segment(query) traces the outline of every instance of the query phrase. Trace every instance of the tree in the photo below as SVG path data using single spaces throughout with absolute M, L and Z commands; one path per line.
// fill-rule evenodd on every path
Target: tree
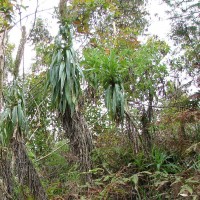
M 123 122 L 125 106 L 126 102 L 125 98 L 124 81 L 125 74 L 129 73 L 128 72 L 128 59 L 125 54 L 128 52 L 124 51 L 118 51 L 114 48 L 108 49 L 99 48 L 93 49 L 92 48 L 84 50 L 84 59 L 85 59 L 82 63 L 85 69 L 84 71 L 89 84 L 96 90 L 102 87 L 104 95 L 104 99 L 105 105 L 112 120 L 116 121 L 118 123 Z
M 11 150 L 14 162 L 14 168 L 16 171 L 16 175 L 18 179 L 19 183 L 22 187 L 27 186 L 29 187 L 31 191 L 35 198 L 39 200 L 42 199 L 47 199 L 45 192 L 41 184 L 40 179 L 36 170 L 33 164 L 28 156 L 27 151 L 23 143 L 24 134 L 27 133 L 27 119 L 25 115 L 25 103 L 23 93 L 23 91 L 15 80 L 13 84 L 7 91 L 5 97 L 5 108 L 2 114 L 1 119 L 1 145 Z M 12 195 L 15 193 L 12 191 L 7 191 L 12 193 L 9 194 Z M 12 170 L 9 172 L 12 174 Z
M 58 109 L 61 121 L 62 121 L 66 136 L 69 140 L 72 151 L 78 158 L 80 162 L 80 166 L 82 171 L 87 172 L 91 169 L 91 160 L 90 155 L 93 147 L 92 142 L 91 134 L 88 128 L 85 120 L 83 116 L 81 115 L 82 103 L 80 99 L 81 87 L 80 88 L 81 81 L 82 75 L 83 76 L 81 68 L 79 66 L 75 52 L 73 49 L 72 37 L 71 26 L 70 22 L 67 18 L 67 9 L 65 1 L 61 0 L 59 5 L 60 21 L 61 21 L 59 33 L 55 40 L 55 45 L 51 64 L 48 77 L 50 85 L 52 89 L 52 99 L 55 106 Z M 86 181 L 91 181 L 89 173 L 86 177 Z
M 169 47 L 165 42 L 161 41 L 154 37 L 148 40 L 147 43 L 139 46 L 135 49 L 115 50 L 117 49 L 86 49 L 84 52 L 84 59 L 83 64 L 85 69 L 84 71 L 89 83 L 93 87 L 99 90 L 102 86 L 104 93 L 104 99 L 106 107 L 112 119 L 122 122 L 124 117 L 124 110 L 127 110 L 127 106 L 126 98 L 130 102 L 135 102 L 139 101 L 141 104 L 147 102 L 147 106 L 142 106 L 143 108 L 147 107 L 143 114 L 147 115 L 145 119 L 142 120 L 143 128 L 146 132 L 153 119 L 153 104 L 164 90 L 165 80 L 167 73 L 166 65 L 162 64 L 162 60 L 169 51 Z M 160 87 L 160 91 L 156 88 Z
M 0 43 L 1 47 L 0 52 L 0 111 L 2 111 L 3 103 L 3 84 L 4 70 L 4 66 L 5 48 L 5 43 L 7 35 L 7 30 L 9 27 L 9 21 L 11 20 L 12 4 L 7 0 L 0 2 L 1 9 L 0 10 Z
M 12 6 L 9 1 L 4 1 L 0 2 L 1 9 L 0 10 L 0 28 L 1 26 L 0 33 L 0 112 L 4 111 L 3 110 L 3 94 L 4 76 L 5 54 L 5 43 L 7 35 L 7 30 L 9 26 L 10 15 L 11 15 L 12 10 Z M 14 178 L 12 176 L 10 164 L 10 160 L 8 160 L 8 157 L 7 152 L 3 151 L 3 149 L 1 146 L 1 158 L 0 162 L 1 175 L 3 179 L 4 184 L 4 188 L 1 188 L 2 191 L 4 191 L 2 195 L 6 198 L 12 198 L 13 190 L 12 178 Z
M 13 70 L 11 71 L 14 78 L 13 83 L 8 87 L 3 86 L 3 78 L 1 80 L 1 94 L 4 89 L 4 103 L 3 110 L 1 113 L 0 123 L 1 125 L 0 129 L 1 161 L 1 168 L 3 180 L 5 187 L 5 198 L 17 198 L 19 197 L 15 197 L 14 186 L 14 176 L 17 176 L 20 187 L 28 186 L 36 199 L 47 199 L 45 192 L 41 184 L 40 179 L 36 170 L 33 164 L 28 156 L 27 151 L 23 143 L 24 139 L 24 134 L 27 133 L 27 119 L 25 115 L 25 105 L 23 88 L 17 81 L 19 78 L 19 69 L 23 54 L 24 50 L 24 46 L 26 41 L 25 27 L 23 27 L 22 32 L 22 38 L 19 45 L 17 55 L 14 63 Z M 2 11 L 1 16 L 5 16 L 4 20 L 8 17 L 11 19 L 11 13 L 13 5 L 8 1 L 1 2 L 2 6 Z M 1 58 L 1 67 L 2 71 L 1 77 L 3 77 L 3 73 L 5 63 L 4 56 L 5 56 L 4 45 L 3 45 L 1 50 L 2 54 Z M 5 34 L 6 30 L 6 26 L 1 28 L 2 33 Z M 12 169 L 11 161 L 11 156 L 14 166 Z M 1 39 L 2 45 L 4 41 L 3 35 Z M 2 20 L 6 25 L 6 20 L 5 22 Z M 2 99 L 2 93 L 1 96 Z
M 199 42 L 199 16 L 199 9 L 200 5 L 198 1 L 189 1 L 191 0 L 182 1 L 178 0 L 178 1 L 165 0 L 165 1 L 170 8 L 169 11 L 171 22 L 171 27 L 172 27 L 170 36 L 174 40 L 175 44 L 181 52 L 180 57 L 177 61 L 177 63 L 175 59 L 174 66 L 178 68 L 179 72 L 181 70 L 186 70 L 188 74 L 188 75 L 192 76 L 196 79 L 200 78 L 196 75 L 199 74 L 199 65 L 200 67 L 199 61 L 200 57 L 199 56 L 200 47 Z M 176 51 L 177 53 L 177 48 Z
M 147 24 L 147 20 L 143 16 L 147 14 L 145 7 L 147 1 L 135 1 L 129 0 L 125 1 L 117 0 L 112 1 L 102 0 L 103 1 L 95 0 L 90 0 L 86 1 L 78 0 L 71 0 L 70 3 L 68 15 L 70 16 L 74 27 L 76 31 L 75 34 L 77 41 L 82 43 L 81 48 L 88 44 L 94 47 L 104 45 L 108 48 L 116 46 L 121 47 L 130 45 L 134 45 L 137 41 L 137 36 L 143 32 Z
M 169 53 L 169 46 L 164 42 L 155 37 L 152 37 L 147 40 L 146 44 L 140 46 L 132 55 L 132 59 L 130 63 L 131 65 L 131 77 L 130 86 L 132 89 L 132 93 L 129 100 L 135 102 L 139 101 L 141 105 L 140 112 L 142 113 L 141 120 L 142 130 L 146 143 L 146 147 L 151 145 L 149 129 L 150 126 L 153 121 L 153 106 L 158 103 L 159 99 L 160 98 L 165 95 L 165 85 L 166 81 L 165 79 L 168 74 L 167 68 L 163 61 L 164 57 Z

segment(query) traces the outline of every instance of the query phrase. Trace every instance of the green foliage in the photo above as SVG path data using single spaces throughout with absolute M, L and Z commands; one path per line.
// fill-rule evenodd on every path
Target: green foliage
M 126 34 L 127 37 L 133 36 L 134 37 L 143 31 L 148 21 L 143 17 L 147 13 L 144 6 L 146 1 L 134 1 L 129 0 L 125 1 L 111 0 L 113 1 L 101 0 L 89 0 L 85 1 L 81 0 L 73 0 L 70 9 L 70 15 L 73 19 L 73 23 L 77 29 L 77 33 L 86 34 L 91 32 L 97 35 L 96 39 L 101 41 L 105 41 L 105 37 L 112 39 L 114 30 L 113 23 L 114 21 L 116 24 L 116 28 L 120 30 L 121 34 Z M 112 46 L 112 41 L 111 43 L 108 39 L 107 42 Z
M 23 86 L 28 89 L 25 91 L 26 105 L 26 115 L 30 122 L 29 125 L 29 132 L 26 136 L 25 141 L 26 139 L 27 144 L 33 153 L 38 157 L 46 155 L 50 151 L 52 147 L 55 143 L 55 140 L 58 141 L 62 138 L 62 130 L 55 114 L 52 107 L 50 95 L 50 90 L 47 90 L 45 83 L 46 77 L 46 73 L 43 72 L 36 76 L 32 75 L 27 77 L 26 81 Z
M 24 131 L 27 129 L 27 120 L 25 114 L 25 103 L 23 91 L 16 81 L 14 84 L 9 87 L 8 88 L 5 92 L 5 108 L 1 116 L 1 121 L 0 119 L 1 127 L 1 143 L 5 145 L 8 145 L 13 135 L 14 131 L 16 128 L 20 130 L 21 131 L 19 132 Z
M 172 155 L 167 155 L 167 153 L 166 152 L 161 150 L 157 148 L 153 148 L 152 151 L 151 158 L 152 160 L 152 164 L 150 164 L 153 169 L 154 167 L 156 171 L 162 171 L 166 173 L 178 173 L 176 172 L 180 171 L 180 169 L 177 164 L 174 164 L 173 162 L 175 158 L 174 159 Z
M 12 19 L 13 5 L 10 1 L 11 0 L 2 0 L 0 3 L 0 10 L 1 14 L 0 19 L 0 33 L 5 31 L 6 29 L 10 28 L 10 23 Z
M 45 71 L 51 63 L 52 59 L 53 50 L 54 48 L 54 44 L 52 44 L 53 37 L 51 35 L 48 28 L 49 28 L 48 21 L 40 18 L 37 18 L 35 24 L 35 25 L 31 31 L 28 40 L 33 43 L 31 44 L 34 45 L 34 49 L 36 53 L 36 58 L 33 60 L 35 61 L 32 65 L 32 71 L 35 72 Z
M 199 39 L 199 19 L 198 21 L 199 15 L 199 7 L 200 5 L 198 1 L 192 1 L 188 0 L 184 1 L 179 0 L 175 1 L 168 0 L 164 0 L 169 6 L 169 13 L 171 16 L 171 32 L 170 37 L 174 40 L 176 47 L 177 45 L 176 51 L 176 55 L 178 50 L 181 54 L 178 59 L 177 57 L 177 63 L 172 60 L 174 68 L 178 68 L 179 71 L 186 70 L 188 74 L 188 75 L 195 76 L 199 73 L 199 54 L 200 50 Z M 176 65 L 179 63 L 181 67 Z
M 60 28 L 53 45 L 53 39 L 48 30 L 48 24 L 40 18 L 35 20 L 35 26 L 32 30 L 29 38 L 33 45 L 36 52 L 36 58 L 33 67 L 34 74 L 24 77 L 23 85 L 15 83 L 12 87 L 5 88 L 4 97 L 5 104 L 1 116 L 0 128 L 1 145 L 8 145 L 16 127 L 19 133 L 23 133 L 27 128 L 27 121 L 29 121 L 29 130 L 23 139 L 28 150 L 28 154 L 40 176 L 50 199 L 140 199 L 197 199 L 199 194 L 200 152 L 199 100 L 190 100 L 180 85 L 172 80 L 166 82 L 166 78 L 171 72 L 165 61 L 166 56 L 170 51 L 169 47 L 165 42 L 154 36 L 148 39 L 146 43 L 140 43 L 136 37 L 144 30 L 146 23 L 145 1 L 93 0 L 73 0 L 66 6 L 61 7 L 64 15 L 59 18 Z M 200 4 L 187 1 L 189 6 L 184 11 L 182 1 L 170 1 L 172 7 L 180 11 L 174 14 L 174 23 L 172 34 L 177 43 L 184 51 L 184 56 L 177 59 L 169 58 L 170 64 L 177 70 L 183 70 L 184 66 L 189 66 L 187 70 L 196 75 L 198 58 L 198 24 L 195 11 Z M 86 119 L 93 134 L 95 147 L 92 153 L 93 167 L 89 172 L 79 172 L 78 158 L 70 152 L 70 147 L 63 138 L 64 134 L 58 115 L 73 113 L 78 107 L 78 101 L 80 100 L 81 88 L 85 88 L 85 94 L 81 100 L 83 104 L 79 110 Z M 6 19 L 0 19 L 1 31 L 10 27 L 12 7 L 16 5 L 16 10 L 21 11 L 22 6 L 14 3 L 17 1 L 2 1 L 0 10 L 6 15 Z M 89 45 L 83 50 L 82 69 L 78 64 L 78 59 L 72 45 L 74 40 Z M 16 185 L 17 194 L 20 199 L 32 199 L 28 187 Z M 8 44 L 6 51 L 6 64 L 11 72 L 13 63 L 12 56 L 13 46 Z M 145 149 L 144 131 L 145 127 L 151 134 L 153 148 Z M 143 126 L 141 114 L 143 109 L 152 115 L 152 120 L 146 119 L 147 123 Z M 91 174 L 92 184 L 87 183 L 83 185 L 81 178 L 84 174 Z M 47 75 L 50 88 L 45 88 L 45 79 Z M 87 83 L 82 84 L 83 70 Z M 82 45 L 79 50 L 82 56 Z M 49 65 L 49 71 L 45 73 Z M 59 111 L 58 114 L 53 108 Z
M 123 79 L 124 73 L 127 73 L 128 68 L 126 58 L 124 58 L 124 52 L 118 52 L 114 49 L 88 49 L 84 51 L 85 60 L 83 62 L 85 75 L 91 85 L 95 88 L 99 87 L 103 87 L 105 104 L 112 119 L 119 121 L 123 120 L 124 115 L 125 99 L 125 93 L 123 85 Z
M 8 44 L 6 45 L 5 54 L 5 61 L 6 71 L 12 72 L 13 70 L 14 65 L 14 61 L 12 57 L 13 49 L 14 51 L 15 45 L 13 44 Z
M 50 42 L 52 40 L 52 36 L 51 36 L 49 31 L 48 28 L 47 20 L 43 20 L 42 18 L 37 18 L 35 24 L 35 26 L 31 32 L 29 38 L 33 44 L 43 43 L 46 42 Z
M 123 142 L 124 143 L 119 143 L 122 142 L 122 138 L 120 139 L 120 136 L 116 136 L 111 134 L 106 136 L 113 140 L 111 141 L 102 141 L 98 143 L 98 145 L 102 145 L 102 147 L 96 148 L 93 152 L 93 160 L 96 164 L 98 168 L 99 167 L 102 168 L 108 172 L 111 171 L 115 172 L 120 169 L 120 166 L 124 166 L 127 165 L 134 160 L 132 149 L 131 148 L 129 143 L 129 145 L 125 143 L 125 138 Z M 105 135 L 104 136 L 106 139 Z
M 46 157 L 42 159 L 38 159 L 37 163 L 36 163 L 40 169 L 42 169 L 41 173 L 45 179 L 44 180 L 44 184 L 47 189 L 47 193 L 49 198 L 54 198 L 60 196 L 60 197 L 64 196 L 77 195 L 81 189 L 79 186 L 80 185 L 81 175 L 80 171 L 78 171 L 78 166 L 75 165 L 77 164 L 72 164 L 72 162 L 70 158 L 71 154 L 70 153 L 68 144 L 66 144 L 66 140 L 62 140 L 62 141 L 57 142 L 53 148 L 57 150 L 58 151 L 53 151 L 53 149 L 50 152 L 49 156 Z
M 158 90 L 158 85 L 163 83 L 164 79 L 168 74 L 166 66 L 162 61 L 169 51 L 169 46 L 163 41 L 158 40 L 156 37 L 152 37 L 143 45 L 137 50 L 133 52 L 132 59 L 130 62 L 132 72 L 131 83 L 132 85 L 133 83 L 134 89 L 135 89 L 134 94 L 136 98 L 140 97 L 141 100 L 145 100 L 145 96 L 147 98 L 149 93 L 155 96 L 159 95 Z
M 148 158 L 145 156 L 144 152 L 140 152 L 135 156 L 134 157 L 134 158 L 132 162 L 130 163 L 134 166 L 135 166 L 138 171 L 143 171 L 147 170 L 147 162 Z
M 76 107 L 81 90 L 80 85 L 81 78 L 83 77 L 82 71 L 78 64 L 75 52 L 72 46 L 72 41 L 71 29 L 70 25 L 66 24 L 60 26 L 60 32 L 55 41 L 55 45 L 52 58 L 52 62 L 50 68 L 48 76 L 49 83 L 52 89 L 52 99 L 55 106 L 60 111 L 63 115 L 69 106 L 72 115 Z

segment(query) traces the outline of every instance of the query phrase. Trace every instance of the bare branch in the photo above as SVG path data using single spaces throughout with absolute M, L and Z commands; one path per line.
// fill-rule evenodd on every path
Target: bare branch
M 35 15 L 35 12 L 31 13 L 25 16 L 18 21 L 14 23 L 14 25 L 8 30 L 10 30 L 23 20 L 33 15 Z M 46 11 L 54 9 L 56 7 L 52 7 L 52 8 L 45 9 L 37 11 L 37 13 L 45 12 Z
M 38 9 L 39 6 L 38 5 L 39 1 L 38 3 L 38 0 L 37 0 L 37 4 L 34 15 L 34 20 L 32 28 L 30 31 L 28 38 L 30 37 L 31 33 L 33 30 L 35 26 L 36 20 Z

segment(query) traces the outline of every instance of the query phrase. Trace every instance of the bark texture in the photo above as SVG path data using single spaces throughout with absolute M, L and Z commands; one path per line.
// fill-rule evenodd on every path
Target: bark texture
M 1 148 L 0 157 L 0 174 L 2 178 L 2 182 L 0 184 L 0 200 L 2 199 L 3 200 L 12 199 L 14 193 L 14 189 L 13 178 L 11 167 L 11 162 L 9 158 L 8 157 L 7 153 L 7 149 L 5 149 Z
M 39 175 L 38 174 L 33 164 L 29 158 L 26 152 L 27 152 L 25 147 L 23 143 L 15 138 L 13 138 L 11 142 L 11 147 L 14 155 L 15 165 L 16 174 L 18 175 L 18 178 L 21 185 L 25 185 L 29 187 L 36 200 L 46 200 L 48 199 L 46 195 L 45 191 L 40 181 Z
M 70 142 L 70 146 L 73 154 L 78 157 L 78 158 L 80 165 L 81 171 L 88 172 L 91 168 L 91 159 L 90 155 L 93 148 L 92 140 L 92 136 L 90 131 L 84 118 L 81 114 L 80 112 L 75 112 L 72 118 L 69 111 L 70 110 L 66 111 L 63 117 L 63 127 L 65 131 L 66 135 Z M 91 182 L 91 178 L 89 174 L 87 174 L 85 178 L 85 181 Z

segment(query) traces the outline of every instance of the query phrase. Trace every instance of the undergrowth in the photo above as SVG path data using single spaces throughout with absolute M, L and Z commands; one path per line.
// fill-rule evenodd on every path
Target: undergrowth
M 92 153 L 93 168 L 89 172 L 92 176 L 92 183 L 84 183 L 81 178 L 85 173 L 79 171 L 79 167 L 76 163 L 77 159 L 71 154 L 67 145 L 62 145 L 67 141 L 59 141 L 55 147 L 59 149 L 49 156 L 37 161 L 34 160 L 33 152 L 29 151 L 33 161 L 39 172 L 45 188 L 47 192 L 49 199 L 54 200 L 68 200 L 72 199 L 89 200 L 161 200 L 165 199 L 190 200 L 195 200 L 199 199 L 200 193 L 200 148 L 199 125 L 191 126 L 187 123 L 186 130 L 187 135 L 182 135 L 169 132 L 170 128 L 165 128 L 157 126 L 153 134 L 152 148 L 147 153 L 142 147 L 138 153 L 134 153 L 132 145 L 127 136 L 113 131 L 107 131 L 98 136 L 96 140 L 96 147 Z M 30 194 L 27 188 L 23 188 L 24 193 L 26 193 L 27 199 L 31 199 Z M 178 130 L 177 123 L 170 129 Z M 18 192 L 19 194 L 22 189 L 18 186 Z
M 93 169 L 88 173 L 91 173 L 93 178 L 93 184 L 82 184 L 80 180 L 80 173 L 77 169 L 72 167 L 64 175 L 67 182 L 63 182 L 58 180 L 51 184 L 48 191 L 50 196 L 53 199 L 71 199 L 94 200 L 127 200 L 131 199 L 140 200 L 150 199 L 154 200 L 165 199 L 197 199 L 200 194 L 200 157 L 198 153 L 200 150 L 200 143 L 195 143 L 188 148 L 185 148 L 181 155 L 174 149 L 166 149 L 162 146 L 154 145 L 151 151 L 148 155 L 142 151 L 135 155 L 132 151 L 129 143 L 125 141 L 124 137 L 120 139 L 123 136 L 116 135 L 116 137 L 113 144 L 106 145 L 106 141 L 99 140 L 98 147 L 94 150 L 92 155 L 94 164 Z

